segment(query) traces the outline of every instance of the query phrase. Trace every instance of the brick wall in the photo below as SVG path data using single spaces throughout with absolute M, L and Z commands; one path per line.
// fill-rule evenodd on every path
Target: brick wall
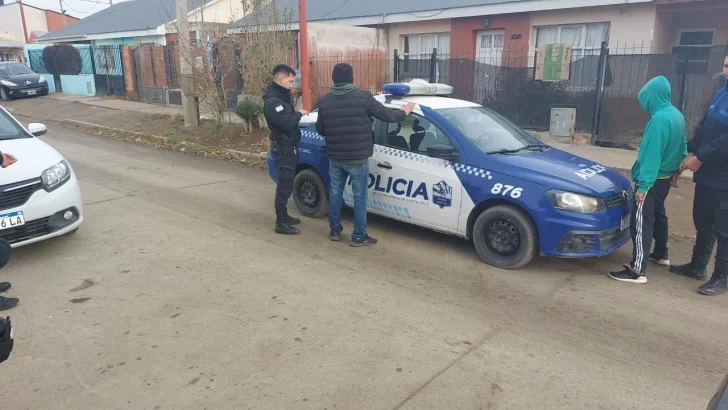
M 49 10 L 45 10 L 45 16 L 49 33 L 60 29 L 79 20 L 77 18 L 70 16 L 61 14 L 57 12 Z
M 134 73 L 132 69 L 131 48 L 129 45 L 121 46 L 121 57 L 124 75 L 124 79 L 126 94 L 128 98 L 136 98 L 137 94 L 135 85 L 134 80 Z

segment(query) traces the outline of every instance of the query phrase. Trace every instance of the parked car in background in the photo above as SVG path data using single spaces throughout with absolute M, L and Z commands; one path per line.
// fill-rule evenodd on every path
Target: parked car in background
M 48 84 L 44 76 L 33 71 L 24 64 L 16 62 L 0 62 L 0 99 L 7 101 L 17 98 L 44 95 L 48 95 L 49 89 Z
M 10 242 L 12 247 L 17 247 L 75 232 L 83 222 L 82 198 L 78 182 L 71 166 L 56 150 L 38 138 L 47 132 L 46 126 L 38 123 L 30 123 L 27 129 L 5 109 L 0 105 L 0 152 L 12 154 L 17 158 L 17 162 L 10 166 L 0 170 L 0 237 Z

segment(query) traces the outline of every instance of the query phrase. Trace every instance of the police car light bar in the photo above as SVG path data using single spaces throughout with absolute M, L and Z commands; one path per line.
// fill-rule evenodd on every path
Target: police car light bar
M 443 95 L 450 95 L 454 92 L 454 87 L 444 84 L 440 84 L 436 83 L 432 84 L 424 80 L 419 79 L 415 79 L 408 83 L 393 83 L 385 84 L 383 89 L 386 94 L 397 96 L 401 96 L 428 95 L 432 96 Z

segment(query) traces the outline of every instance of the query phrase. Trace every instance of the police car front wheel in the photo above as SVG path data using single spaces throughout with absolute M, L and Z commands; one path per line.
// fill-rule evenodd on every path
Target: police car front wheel
M 483 260 L 490 265 L 505 269 L 518 269 L 528 264 L 535 256 L 538 251 L 538 242 L 537 231 L 529 216 L 519 209 L 505 205 L 499 205 L 487 209 L 478 216 L 473 228 L 473 241 L 477 251 Z
M 305 169 L 297 174 L 294 181 L 294 201 L 300 213 L 305 216 L 315 218 L 325 216 L 328 210 L 328 202 L 326 192 L 326 188 L 323 181 L 315 171 L 311 169 Z

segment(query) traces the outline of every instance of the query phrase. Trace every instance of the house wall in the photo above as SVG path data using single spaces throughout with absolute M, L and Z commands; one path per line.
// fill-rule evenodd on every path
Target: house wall
M 58 89 L 58 85 L 55 80 L 60 80 L 60 87 L 63 93 L 91 96 L 96 96 L 96 91 L 95 82 L 93 74 L 82 74 L 78 75 L 58 75 L 56 79 L 54 75 L 44 75 L 49 84 L 50 92 L 54 92 Z M 26 61 L 30 61 L 28 50 L 41 50 L 53 44 L 26 44 L 24 50 Z M 91 61 L 83 60 L 84 66 L 84 72 L 91 72 L 90 67 Z M 86 49 L 91 46 L 86 45 L 74 45 L 78 50 Z
M 728 2 L 723 9 L 707 10 L 684 11 L 673 13 L 667 33 L 668 38 L 663 38 L 665 42 L 671 45 L 675 45 L 680 31 L 684 29 L 715 29 L 714 45 L 724 45 L 728 44 Z
M 22 22 L 19 5 L 15 3 L 0 6 L 0 37 L 7 38 L 16 42 L 25 43 L 25 39 L 22 27 Z
M 609 48 L 613 49 L 637 46 L 649 47 L 652 43 L 656 9 L 655 4 L 634 4 L 629 5 L 590 7 L 535 12 L 531 13 L 531 22 L 532 30 L 529 42 L 531 48 L 535 50 L 536 34 L 536 27 L 543 26 L 587 23 L 610 22 Z
M 229 24 L 246 16 L 242 0 L 221 0 L 208 6 L 197 12 L 190 15 L 189 18 L 190 23 L 197 22 L 212 22 Z
M 332 85 L 331 74 L 335 65 L 340 62 L 347 62 L 353 66 L 355 83 L 358 87 L 375 92 L 381 91 L 382 87 L 386 80 L 386 40 L 384 30 L 371 28 L 310 23 L 308 27 L 308 47 L 310 63 L 310 83 L 312 99 L 314 105 L 320 96 L 326 94 Z
M 46 11 L 27 6 L 23 8 L 26 22 L 26 27 L 28 36 L 29 38 L 32 31 L 49 31 L 46 18 Z
M 146 44 L 150 43 L 155 44 L 166 45 L 166 40 L 164 35 L 151 35 L 149 36 L 123 37 L 102 39 L 93 40 L 93 44 L 101 46 L 112 45 L 125 45 Z
M 47 32 L 52 32 L 60 29 L 79 20 L 77 18 L 65 15 L 49 10 L 44 10 L 45 15 L 47 27 Z
M 496 30 L 503 29 L 505 32 L 505 48 L 510 52 L 531 54 L 528 52 L 531 30 L 529 13 L 512 14 L 495 16 L 481 16 L 456 19 L 452 19 L 451 46 L 451 57 L 456 58 L 475 59 L 477 40 L 476 34 L 478 31 L 485 30 L 483 21 L 487 18 L 490 22 L 488 30 Z M 518 35 L 520 35 L 520 39 L 514 37 Z

